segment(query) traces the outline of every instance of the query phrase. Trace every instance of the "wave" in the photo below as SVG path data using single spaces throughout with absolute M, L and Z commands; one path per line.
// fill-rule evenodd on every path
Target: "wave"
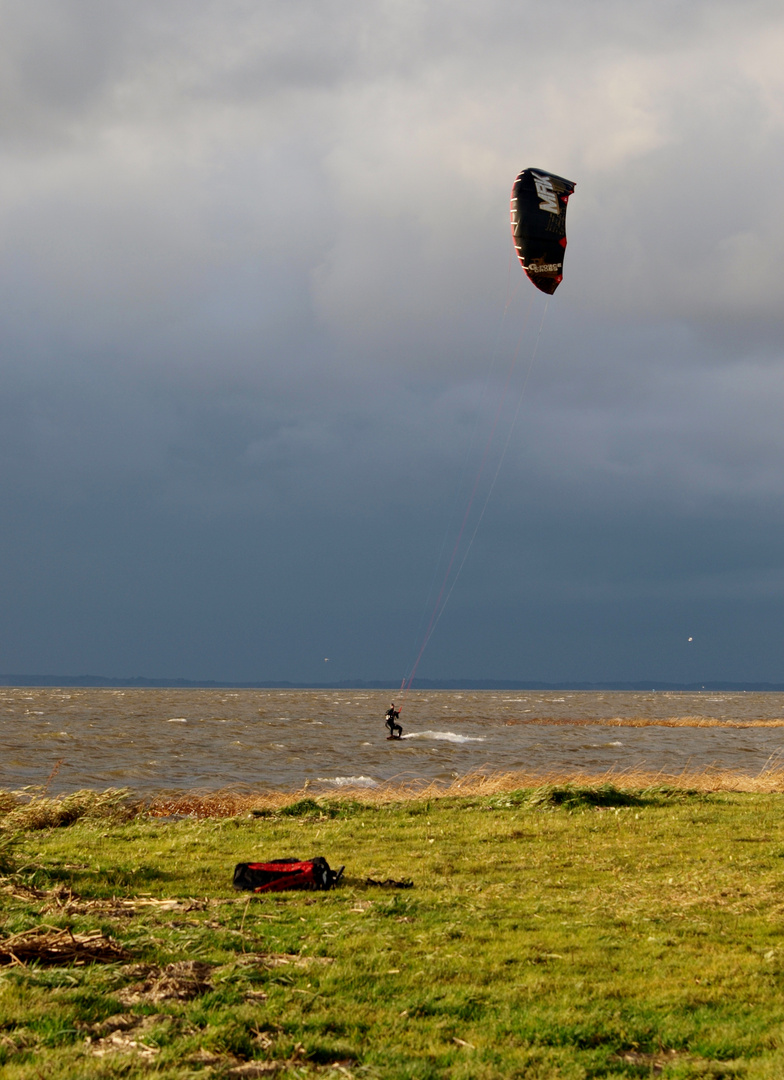
M 408 733 L 401 736 L 401 740 L 420 738 L 457 743 L 461 743 L 485 741 L 485 737 L 481 736 L 474 737 L 463 735 L 449 731 L 439 731 L 428 730 L 424 731 Z

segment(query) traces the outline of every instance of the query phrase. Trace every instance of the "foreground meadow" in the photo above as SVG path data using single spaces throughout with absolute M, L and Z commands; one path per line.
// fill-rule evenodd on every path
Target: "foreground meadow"
M 57 800 L 0 795 L 0 1075 L 11 1080 L 115 1077 L 287 1077 L 472 1078 L 707 1077 L 779 1078 L 784 1076 L 784 817 L 780 793 L 621 788 L 606 783 L 590 786 L 551 785 L 481 794 L 364 802 L 351 798 L 191 804 L 185 817 L 165 805 L 132 806 L 121 794 L 82 793 Z M 296 892 L 257 896 L 232 890 L 234 863 L 285 856 L 321 856 L 346 869 L 340 887 L 328 893 Z

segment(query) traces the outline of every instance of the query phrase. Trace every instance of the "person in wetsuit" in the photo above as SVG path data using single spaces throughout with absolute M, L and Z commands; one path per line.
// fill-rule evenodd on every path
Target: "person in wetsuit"
M 399 718 L 399 710 L 396 710 L 393 702 L 385 715 L 385 722 L 391 732 L 389 738 L 402 737 L 402 726 L 396 722 Z

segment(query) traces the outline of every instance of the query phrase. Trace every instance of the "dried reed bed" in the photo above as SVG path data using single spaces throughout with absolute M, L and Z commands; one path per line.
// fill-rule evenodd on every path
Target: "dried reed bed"
M 636 770 L 611 770 L 600 774 L 553 772 L 544 773 L 506 772 L 485 773 L 477 771 L 448 783 L 417 781 L 392 782 L 373 788 L 343 788 L 340 792 L 320 791 L 310 784 L 295 792 L 266 792 L 261 794 L 249 791 L 227 790 L 212 792 L 196 791 L 156 795 L 147 802 L 146 813 L 153 817 L 184 816 L 199 818 L 219 818 L 253 814 L 261 816 L 282 811 L 297 804 L 311 805 L 315 811 L 321 805 L 325 810 L 349 802 L 375 806 L 405 802 L 452 798 L 481 798 L 523 789 L 534 792 L 554 788 L 578 788 L 582 790 L 595 790 L 609 785 L 619 791 L 639 793 L 664 789 L 702 793 L 730 792 L 767 793 L 784 793 L 784 768 L 777 764 L 767 767 L 755 775 L 722 769 L 685 770 L 677 774 Z
M 211 792 L 198 790 L 178 792 L 162 793 L 152 796 L 147 802 L 145 810 L 150 817 L 173 817 L 218 818 L 233 817 L 254 811 L 273 813 L 306 797 L 308 793 L 306 789 L 291 793 L 280 792 L 259 794 L 244 790 L 225 789 Z
M 100 930 L 75 935 L 69 928 L 63 929 L 51 926 L 41 925 L 0 940 L 0 965 L 21 965 L 33 962 L 40 964 L 61 966 L 68 964 L 112 963 L 129 958 L 130 954 L 115 941 Z
M 308 784 L 296 791 L 260 792 L 245 788 L 204 791 L 163 792 L 146 799 L 135 798 L 126 790 L 110 789 L 104 792 L 79 791 L 50 798 L 29 792 L 0 792 L 0 864 L 23 831 L 63 827 L 83 818 L 121 823 L 140 815 L 158 818 L 222 819 L 244 815 L 264 816 L 282 812 L 299 804 L 301 810 L 336 812 L 347 803 L 375 806 L 436 799 L 489 797 L 523 789 L 535 793 L 558 787 L 588 791 L 610 786 L 618 791 L 639 793 L 665 789 L 703 793 L 727 792 L 784 793 L 784 767 L 779 760 L 773 760 L 756 775 L 716 768 L 685 770 L 676 774 L 638 770 L 611 770 L 598 774 L 575 772 L 474 772 L 448 783 L 423 780 L 397 780 L 375 787 L 342 788 L 339 792 Z
M 84 789 L 52 797 L 47 796 L 44 789 L 24 789 L 19 791 L 0 791 L 0 827 L 5 835 L 17 830 L 39 830 L 67 826 L 83 818 L 117 821 L 128 820 L 138 814 L 138 803 L 127 789 L 108 789 L 102 792 Z
M 715 717 L 685 715 L 679 716 L 654 718 L 646 717 L 528 717 L 511 719 L 504 722 L 506 726 L 524 726 L 529 725 L 544 726 L 597 727 L 632 727 L 709 728 L 741 729 L 754 728 L 784 728 L 784 718 L 764 719 L 726 719 Z

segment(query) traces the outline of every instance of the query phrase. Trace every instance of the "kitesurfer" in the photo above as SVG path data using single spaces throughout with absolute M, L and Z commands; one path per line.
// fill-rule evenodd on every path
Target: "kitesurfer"
M 402 726 L 396 722 L 399 718 L 400 712 L 396 709 L 393 701 L 390 707 L 386 712 L 385 717 L 385 722 L 390 731 L 389 739 L 398 738 L 402 737 Z

